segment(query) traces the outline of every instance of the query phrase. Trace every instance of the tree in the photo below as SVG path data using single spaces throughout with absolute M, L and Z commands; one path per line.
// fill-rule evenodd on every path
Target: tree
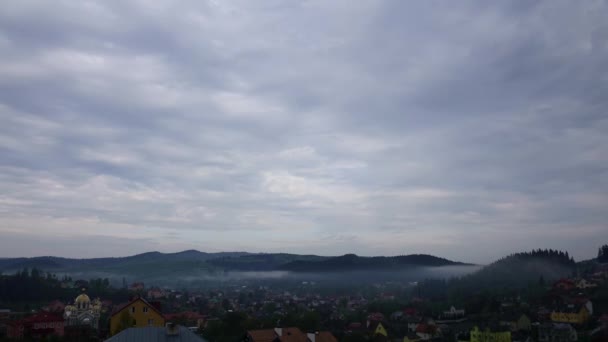
M 598 253 L 597 261 L 603 263 L 608 262 L 608 245 L 603 245 L 603 246 L 599 248 Z

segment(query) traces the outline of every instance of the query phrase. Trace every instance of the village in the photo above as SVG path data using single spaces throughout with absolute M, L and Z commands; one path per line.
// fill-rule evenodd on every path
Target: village
M 525 292 L 493 295 L 480 305 L 450 303 L 441 297 L 425 296 L 424 284 L 387 282 L 375 284 L 368 288 L 352 288 L 349 293 L 343 290 L 325 290 L 317 283 L 304 281 L 286 288 L 274 283 L 268 286 L 253 282 L 227 284 L 221 288 L 197 291 L 148 286 L 140 281 L 127 285 L 124 301 L 90 297 L 87 293 L 90 285 L 86 280 L 61 280 L 62 287 L 69 287 L 80 292 L 72 301 L 52 300 L 45 305 L 21 312 L 0 307 L 0 337 L 6 340 L 96 340 L 121 341 L 128 335 L 130 339 L 151 329 L 170 337 L 178 334 L 191 340 L 268 342 L 277 341 L 331 342 L 336 341 L 468 341 L 472 342 L 561 341 L 608 341 L 608 314 L 606 310 L 606 289 L 608 285 L 608 266 L 600 265 L 581 276 L 561 279 L 549 284 L 542 284 L 542 294 L 533 301 Z

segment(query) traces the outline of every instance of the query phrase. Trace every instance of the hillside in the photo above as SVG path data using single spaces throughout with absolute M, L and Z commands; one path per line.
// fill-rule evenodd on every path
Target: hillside
M 16 258 L 0 259 L 0 271 L 7 272 L 12 272 L 28 268 L 35 268 L 58 273 L 88 273 L 92 272 L 118 274 L 141 274 L 165 272 L 171 273 L 179 270 L 190 269 L 208 269 L 212 267 L 206 262 L 211 259 L 226 257 L 236 257 L 248 254 L 243 252 L 232 252 L 206 253 L 194 250 L 181 251 L 183 252 L 173 253 L 149 252 L 126 257 L 106 258 L 76 259 L 47 256 L 27 258 Z
M 577 266 L 573 259 L 566 253 L 560 251 L 548 250 L 538 250 L 533 252 L 518 253 L 510 255 L 482 268 L 478 271 L 464 277 L 459 280 L 456 285 L 460 287 L 481 289 L 486 288 L 519 288 L 534 284 L 541 282 L 551 282 L 560 278 L 568 276 L 574 272 Z

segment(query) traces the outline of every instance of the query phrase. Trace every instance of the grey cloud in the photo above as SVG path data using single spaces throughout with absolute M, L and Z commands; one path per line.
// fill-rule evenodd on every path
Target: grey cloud
M 606 3 L 551 1 L 503 3 L 463 2 L 439 5 L 433 2 L 385 2 L 381 3 L 323 2 L 181 2 L 177 4 L 132 1 L 121 3 L 20 1 L 2 4 L 0 23 L 0 120 L 0 234 L 15 240 L 18 233 L 47 242 L 55 233 L 70 251 L 69 234 L 81 224 L 78 237 L 105 235 L 89 256 L 103 255 L 111 239 L 135 239 L 144 251 L 171 236 L 171 248 L 212 246 L 225 250 L 282 251 L 328 254 L 398 254 L 422 252 L 483 263 L 504 253 L 539 247 L 563 247 L 580 259 L 594 254 L 597 242 L 608 238 L 602 227 L 608 182 L 606 99 L 608 67 Z M 34 255 L 41 244 L 21 236 L 16 243 Z M 531 246 L 525 236 L 550 236 L 544 246 Z M 467 246 L 475 239 L 487 247 L 474 252 Z M 120 235 L 126 226 L 134 235 Z

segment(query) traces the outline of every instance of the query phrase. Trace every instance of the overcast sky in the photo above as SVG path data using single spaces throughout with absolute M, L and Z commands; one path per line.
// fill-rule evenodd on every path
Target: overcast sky
M 577 260 L 594 256 L 600 244 L 608 243 L 608 3 L 604 1 L 288 1 L 45 1 L 8 0 L 0 6 L 0 257 L 47 255 L 78 257 L 119 256 L 155 250 L 169 252 L 193 248 L 203 251 L 232 251 L 378 255 L 428 253 L 457 260 L 485 263 L 509 253 L 542 247 L 568 250 Z

